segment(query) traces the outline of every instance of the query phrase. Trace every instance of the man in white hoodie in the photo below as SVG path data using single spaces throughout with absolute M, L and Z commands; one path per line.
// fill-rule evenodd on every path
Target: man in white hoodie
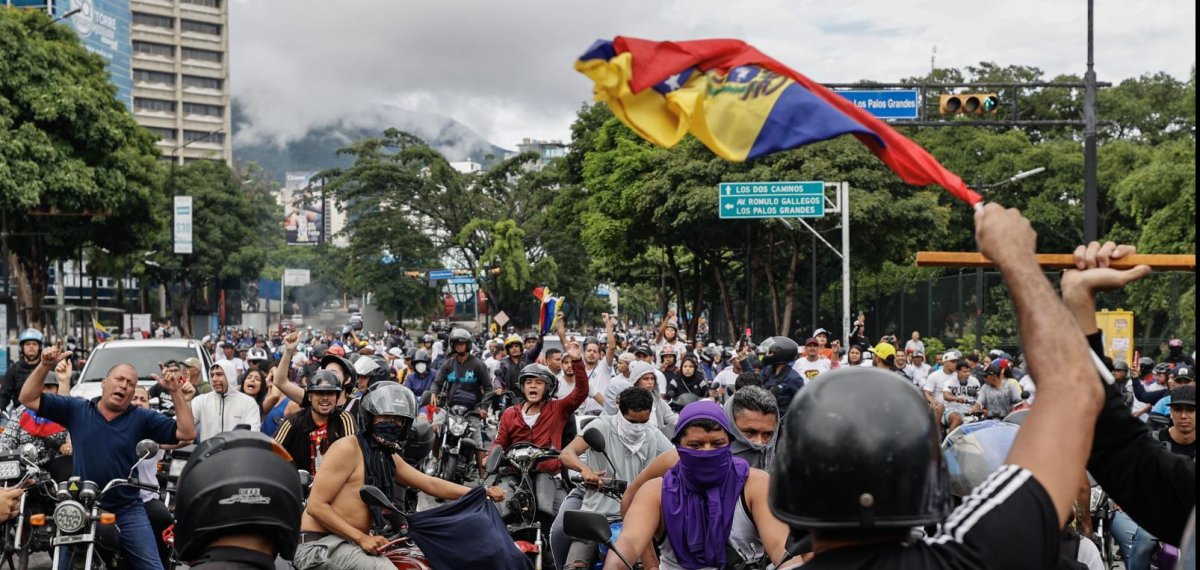
M 196 440 L 197 444 L 212 436 L 231 429 L 240 424 L 248 424 L 252 430 L 258 431 L 261 427 L 260 409 L 255 399 L 230 386 L 236 381 L 236 370 L 233 363 L 226 359 L 213 364 L 210 373 L 210 382 L 213 388 L 212 392 L 196 396 L 191 403 L 192 412 L 195 419 L 198 434 Z

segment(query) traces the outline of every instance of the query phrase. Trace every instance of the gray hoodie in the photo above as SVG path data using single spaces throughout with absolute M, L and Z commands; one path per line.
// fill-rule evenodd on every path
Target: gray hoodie
M 733 434 L 734 440 L 731 444 L 733 455 L 747 461 L 751 467 L 761 469 L 770 472 L 771 470 L 778 433 L 778 429 L 770 441 L 763 448 L 755 448 L 741 432 L 737 427 L 733 412 L 733 399 L 729 398 L 724 405 L 725 413 L 730 424 L 733 428 Z

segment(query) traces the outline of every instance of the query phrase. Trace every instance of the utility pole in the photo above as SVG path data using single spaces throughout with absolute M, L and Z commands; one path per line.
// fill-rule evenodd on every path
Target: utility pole
M 1085 124 L 1084 159 L 1084 243 L 1098 240 L 1098 199 L 1097 176 L 1097 113 L 1096 109 L 1097 85 L 1094 67 L 1094 0 L 1088 0 L 1087 31 L 1087 67 L 1084 79 L 1084 120 Z

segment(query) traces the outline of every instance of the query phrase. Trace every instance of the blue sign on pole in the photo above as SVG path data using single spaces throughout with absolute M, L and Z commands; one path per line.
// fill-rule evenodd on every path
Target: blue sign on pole
M 858 107 L 870 113 L 877 118 L 885 120 L 894 120 L 899 119 L 914 120 L 919 118 L 919 92 L 915 89 L 908 90 L 854 90 L 834 91 L 839 95 L 851 101 Z
M 131 13 L 128 0 L 55 0 L 53 15 L 61 15 L 76 9 L 81 10 L 64 22 L 74 30 L 88 50 L 103 57 L 109 72 L 111 81 L 116 85 L 118 98 L 128 107 L 132 108 L 132 97 L 133 81 L 131 67 L 132 52 L 131 33 Z
M 453 270 L 443 269 L 441 270 L 432 270 L 428 271 L 428 279 L 435 280 L 449 279 L 453 277 Z
M 824 181 L 806 181 L 804 182 L 774 182 L 720 183 L 719 188 L 719 218 L 724 219 L 787 218 L 818 218 L 824 216 L 825 199 L 824 192 Z
M 447 280 L 447 283 L 457 285 L 476 285 L 477 283 L 474 277 L 454 277 Z

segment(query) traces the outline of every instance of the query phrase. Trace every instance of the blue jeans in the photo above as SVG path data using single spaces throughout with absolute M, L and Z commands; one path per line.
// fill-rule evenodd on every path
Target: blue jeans
M 163 570 L 155 538 L 148 515 L 142 502 L 140 500 L 110 511 L 116 515 L 116 525 L 120 532 L 120 544 L 127 568 L 137 570 Z M 60 559 L 59 570 L 65 570 L 70 567 L 70 554 L 65 547 L 60 547 Z M 97 552 L 94 556 L 100 556 Z
M 1112 526 L 1113 536 L 1125 561 L 1127 570 L 1148 570 L 1150 566 L 1150 559 L 1153 552 L 1156 538 L 1141 528 L 1125 512 L 1119 511 L 1114 516 Z

